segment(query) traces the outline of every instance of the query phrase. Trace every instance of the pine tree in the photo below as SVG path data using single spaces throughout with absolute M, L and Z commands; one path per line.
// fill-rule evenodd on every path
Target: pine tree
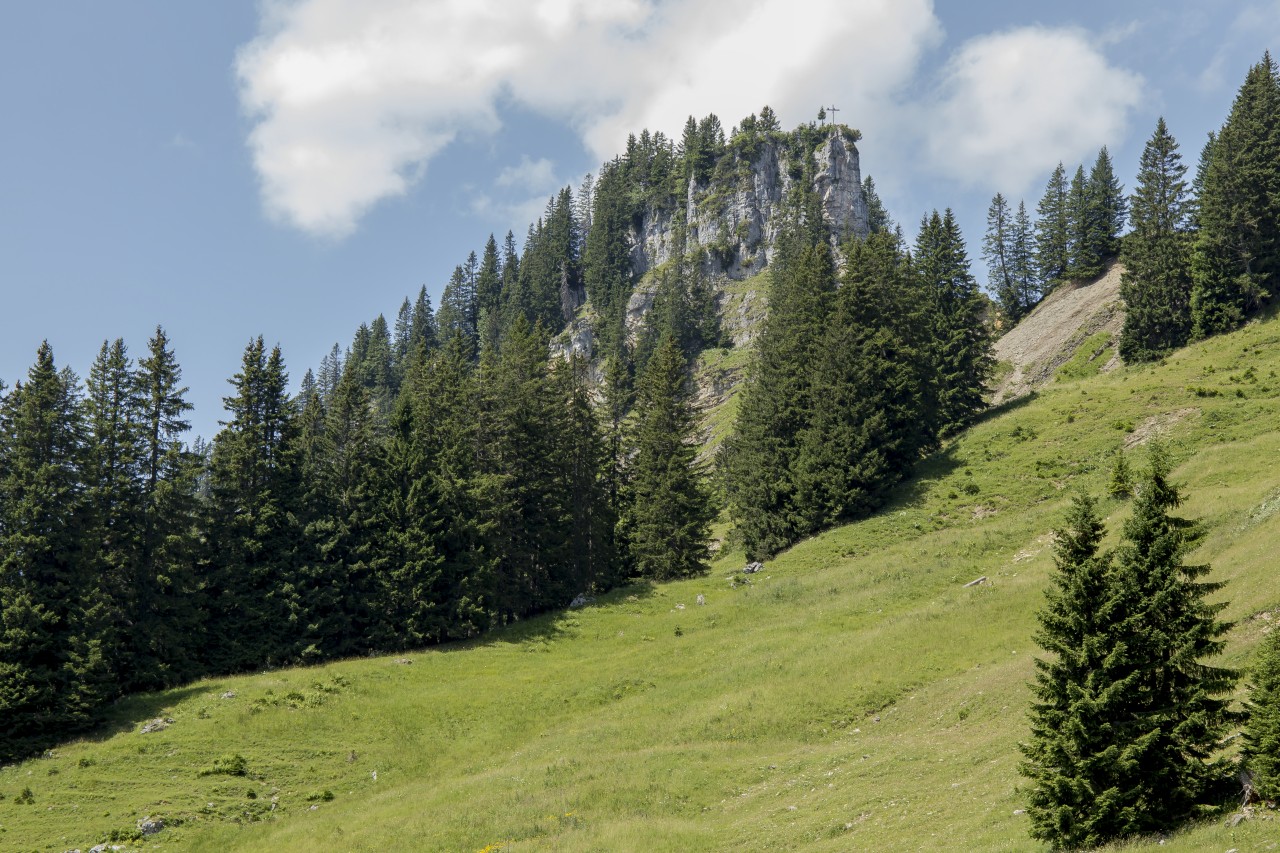
M 734 433 L 723 445 L 719 459 L 732 519 L 750 558 L 763 559 L 792 544 L 807 531 L 809 522 L 796 501 L 794 467 L 801 433 L 810 425 L 812 414 L 812 365 L 817 361 L 835 287 L 835 266 L 814 199 L 806 198 L 804 215 L 795 217 L 781 237 L 772 267 L 771 309 L 757 342 L 757 356 L 742 392 Z
M 638 380 L 635 419 L 631 443 L 636 447 L 630 479 L 626 536 L 635 570 L 642 576 L 660 580 L 691 576 L 706 571 L 709 555 L 710 524 L 715 514 L 696 462 L 696 416 L 690 404 L 686 361 L 679 344 L 670 333 L 663 335 L 651 360 Z
M 299 571 L 299 589 L 290 602 L 292 620 L 299 625 L 300 658 L 310 660 L 353 654 L 368 649 L 368 639 L 380 626 L 379 585 L 387 564 L 382 523 L 380 477 L 385 466 L 370 394 L 351 374 L 345 375 L 326 414 L 310 462 L 307 481 L 310 522 L 303 533 L 310 548 Z
M 879 505 L 887 489 L 908 474 L 931 438 L 924 415 L 926 384 L 922 361 L 914 344 L 912 293 L 909 268 L 895 237 L 881 232 L 849 247 L 841 283 L 813 373 L 813 417 L 801 436 L 796 468 L 798 500 L 812 530 L 865 513 Z
M 1080 280 L 1090 278 L 1096 274 L 1093 258 L 1088 255 L 1091 228 L 1089 200 L 1089 188 L 1082 166 L 1079 166 L 1074 174 L 1067 193 L 1067 206 L 1068 262 L 1063 277 Z
M 110 696 L 106 653 L 91 613 L 96 585 L 83 553 L 83 492 L 80 474 L 84 452 L 85 430 L 76 376 L 56 369 L 48 342 L 42 344 L 25 383 L 17 383 L 0 405 L 0 761 L 9 762 L 66 734 L 89 726 L 103 701 Z
M 1121 281 L 1121 294 L 1126 304 L 1125 322 L 1119 339 L 1119 353 L 1126 362 L 1150 361 L 1188 342 L 1191 330 L 1190 290 L 1191 281 L 1185 171 L 1176 143 L 1161 117 L 1141 156 L 1137 185 L 1131 202 L 1133 231 L 1126 242 L 1123 256 L 1125 271 Z
M 1031 221 L 1024 202 L 1020 201 L 1017 212 L 1013 220 L 1008 266 L 1018 304 L 1023 305 L 1023 313 L 1029 312 L 1040 300 L 1040 286 L 1037 274 L 1035 237 Z
M 478 327 L 480 346 L 497 346 L 501 333 L 502 301 L 502 273 L 496 240 L 491 234 L 486 242 L 476 278 L 476 286 L 478 313 Z
M 862 189 L 868 212 L 868 228 L 869 234 L 883 233 L 890 234 L 895 232 L 896 228 L 895 224 L 889 215 L 877 191 L 872 177 L 868 175 L 863 181 Z
M 410 350 L 414 352 L 420 351 L 425 354 L 436 347 L 439 339 L 437 320 L 432 308 L 430 297 L 424 284 L 420 289 L 414 305 L 410 337 Z
M 1038 207 L 1035 226 L 1036 262 L 1039 278 L 1046 292 L 1066 277 L 1071 259 L 1069 204 L 1069 196 L 1065 170 L 1061 161 L 1052 174 Z
M 297 417 L 287 391 L 287 376 L 278 346 L 268 353 L 260 336 L 246 347 L 240 371 L 229 380 L 235 392 L 223 400 L 231 418 L 214 440 L 210 467 L 207 529 L 209 549 L 205 556 L 209 621 L 204 652 L 213 671 L 239 671 L 295 658 L 303 629 L 296 621 L 298 595 L 297 548 L 302 538 L 299 521 L 302 495 L 297 442 Z
M 1280 267 L 1280 148 L 1280 77 L 1269 53 L 1248 72 L 1228 118 L 1210 145 L 1197 202 L 1198 231 L 1192 257 L 1193 282 L 1192 303 L 1193 337 L 1200 338 L 1234 329 L 1268 296 Z
M 1250 672 L 1251 687 L 1247 707 L 1248 714 L 1242 751 L 1244 763 L 1252 778 L 1251 783 L 1260 799 L 1272 801 L 1280 800 L 1280 630 L 1273 628 L 1263 639 Z
M 1019 770 L 1034 783 L 1028 809 L 1034 838 L 1048 841 L 1057 849 L 1096 844 L 1106 838 L 1108 829 L 1093 825 L 1098 797 L 1107 796 L 1116 747 L 1110 728 L 1111 718 L 1119 714 L 1112 699 L 1113 683 L 1121 679 L 1115 670 L 1114 649 L 1107 644 L 1110 627 L 1106 611 L 1111 599 L 1110 555 L 1098 551 L 1105 531 L 1092 499 L 1082 494 L 1074 499 L 1064 527 L 1056 531 L 1054 549 L 1056 572 L 1038 616 L 1040 628 L 1034 639 L 1051 657 L 1037 658 L 1031 715 L 1031 740 L 1022 746 L 1025 761 Z
M 87 548 L 84 556 L 97 583 L 95 607 L 100 608 L 99 618 L 108 629 L 102 640 L 117 681 L 132 681 L 140 669 L 132 651 L 131 630 L 118 631 L 117 626 L 130 626 L 137 613 L 134 597 L 139 593 L 135 572 L 141 556 L 145 509 L 143 500 L 141 398 L 123 339 L 111 343 L 104 341 L 90 371 L 86 387 L 85 411 L 89 434 L 84 481 L 87 530 L 82 535 Z
M 991 332 L 985 320 L 986 303 L 970 273 L 966 247 L 952 212 L 949 208 L 941 217 L 936 211 L 922 222 L 915 253 L 915 272 L 921 289 L 931 309 L 931 340 L 927 356 L 935 371 L 936 399 L 933 405 L 934 433 L 941 436 L 953 433 L 968 425 L 983 408 L 987 381 L 993 366 Z
M 1090 172 L 1086 188 L 1087 197 L 1086 208 L 1088 221 L 1082 253 L 1086 260 L 1081 262 L 1081 266 L 1089 266 L 1095 276 L 1100 273 L 1105 262 L 1117 255 L 1120 243 L 1119 239 L 1128 215 L 1128 205 L 1121 185 L 1115 175 L 1108 149 L 1103 145 Z
M 1168 514 L 1182 499 L 1170 481 L 1167 455 L 1155 446 L 1149 470 L 1134 499 L 1133 514 L 1124 526 L 1122 543 L 1111 555 L 1096 554 L 1102 527 L 1093 514 L 1077 507 L 1059 550 L 1060 577 L 1041 618 L 1040 644 L 1056 658 L 1039 663 L 1032 718 L 1032 735 L 1022 772 L 1036 783 L 1029 802 L 1034 836 L 1060 847 L 1093 846 L 1117 838 L 1164 829 L 1194 816 L 1228 768 L 1216 754 L 1229 717 L 1225 698 L 1232 690 L 1236 673 L 1203 663 L 1221 651 L 1227 626 L 1215 618 L 1225 605 L 1206 601 L 1222 584 L 1200 580 L 1209 568 L 1185 565 L 1181 559 L 1197 538 L 1197 524 Z
M 988 288 L 995 296 L 1001 310 L 1011 323 L 1017 321 L 1029 308 L 1023 301 L 1021 289 L 1015 275 L 1013 240 L 1013 224 L 1007 201 L 1000 192 L 993 197 L 987 213 L 987 229 L 983 242 L 982 255 L 988 266 Z
M 478 353 L 479 336 L 477 323 L 478 317 L 478 306 L 477 295 L 469 283 L 463 266 L 459 265 L 454 270 L 442 293 L 440 309 L 436 318 L 440 337 L 445 340 L 454 335 L 460 335 L 469 345 L 473 354 Z

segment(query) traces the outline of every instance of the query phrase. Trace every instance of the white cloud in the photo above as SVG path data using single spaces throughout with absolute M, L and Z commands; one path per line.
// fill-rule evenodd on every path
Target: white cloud
M 543 158 L 532 160 L 525 154 L 518 165 L 505 167 L 495 179 L 495 184 L 501 187 L 516 187 L 531 191 L 549 191 L 563 186 L 555 176 L 554 165 L 549 159 Z
M 727 125 L 769 103 L 786 125 L 811 118 L 818 104 L 839 98 L 843 121 L 868 127 L 893 109 L 889 98 L 914 75 L 923 52 L 942 38 L 930 0 L 745 0 L 730 5 L 716 0 L 366 0 L 277 0 L 264 6 L 261 35 L 240 51 L 236 64 L 243 108 L 256 120 L 249 141 L 266 208 L 271 216 L 310 232 L 341 237 L 378 201 L 404 193 L 423 175 L 431 158 L 463 132 L 490 133 L 501 127 L 495 103 L 502 96 L 544 114 L 570 121 L 600 160 L 614 156 L 632 131 L 645 126 L 677 133 L 686 115 L 717 111 Z
M 969 186 L 1001 187 L 1017 196 L 1035 181 L 1043 179 L 1059 160 L 1073 163 L 1091 159 L 1102 145 L 1117 146 L 1123 139 L 1131 112 L 1139 105 L 1144 91 L 1141 76 L 1110 64 L 1083 30 L 1030 27 L 975 38 L 962 46 L 947 64 L 933 103 L 917 122 L 932 168 Z

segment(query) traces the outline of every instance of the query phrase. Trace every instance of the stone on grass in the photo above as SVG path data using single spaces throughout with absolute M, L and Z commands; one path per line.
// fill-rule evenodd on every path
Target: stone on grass
M 754 561 L 747 564 L 742 570 L 742 574 L 753 574 L 762 571 L 764 568 L 764 564 L 758 561 Z
M 165 826 L 163 819 L 149 816 L 138 821 L 137 827 L 143 836 L 147 836 L 155 834 L 161 831 Z
M 594 602 L 595 599 L 585 593 L 579 593 L 570 603 L 570 608 L 577 608 L 585 606 Z
M 163 730 L 175 722 L 172 718 L 158 717 L 144 723 L 139 732 L 145 734 Z
M 703 594 L 698 594 L 696 598 L 696 605 L 702 606 L 706 604 L 705 595 Z

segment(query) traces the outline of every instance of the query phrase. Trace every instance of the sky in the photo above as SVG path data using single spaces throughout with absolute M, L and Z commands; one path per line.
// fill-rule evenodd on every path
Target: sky
M 1280 1 L 1203 3 L 1198 0 L 1054 3 L 1019 0 L 280 0 L 174 3 L 169 0 L 5 2 L 0 13 L 0 380 L 21 380 L 47 338 L 58 362 L 84 376 L 103 341 L 121 337 L 138 357 L 158 324 L 169 334 L 189 388 L 194 433 L 212 437 L 246 343 L 259 335 L 281 347 L 294 381 L 379 312 L 393 319 L 402 299 L 425 285 L 436 304 L 451 271 L 492 234 L 523 234 L 551 195 L 622 151 L 628 134 L 646 128 L 677 136 L 687 116 L 715 113 L 727 128 L 768 103 L 786 128 L 814 119 L 820 106 L 836 105 L 840 121 L 859 129 L 862 174 L 872 176 L 890 213 L 909 233 L 931 209 L 955 209 L 980 281 L 986 278 L 979 251 L 988 203 L 996 191 L 1033 209 L 1055 164 L 1089 166 L 1105 144 L 1121 181 L 1131 190 L 1141 149 L 1162 114 L 1193 168 L 1207 133 L 1220 126 L 1248 67 L 1280 43 Z

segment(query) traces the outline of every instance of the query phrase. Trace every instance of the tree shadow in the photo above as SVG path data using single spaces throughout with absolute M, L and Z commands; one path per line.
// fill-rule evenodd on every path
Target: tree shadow
M 641 600 L 653 597 L 656 593 L 656 583 L 645 579 L 631 579 L 626 583 L 605 592 L 589 596 L 589 601 L 576 607 L 568 606 L 527 616 L 503 626 L 493 628 L 473 638 L 451 640 L 419 649 L 420 652 L 453 653 L 491 646 L 508 645 L 545 644 L 577 637 L 574 614 L 602 607 L 616 606 L 630 599 Z

